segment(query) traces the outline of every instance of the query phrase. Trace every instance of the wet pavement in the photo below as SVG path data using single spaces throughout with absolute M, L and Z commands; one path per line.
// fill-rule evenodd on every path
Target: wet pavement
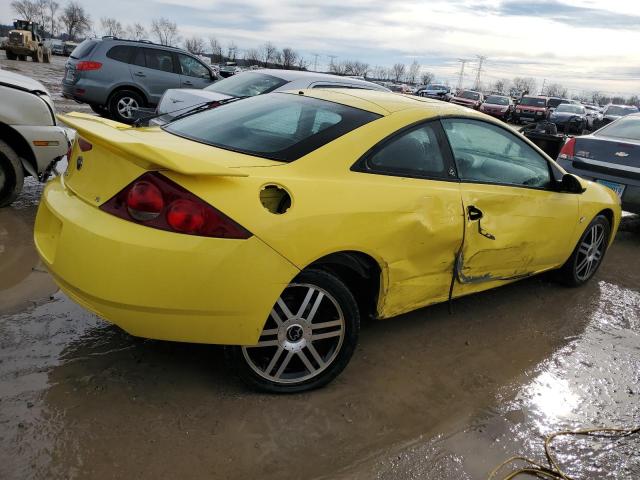
M 629 215 L 595 278 L 583 288 L 567 289 L 541 276 L 455 301 L 450 315 L 445 304 L 427 308 L 391 320 L 365 323 L 353 361 L 336 381 L 322 390 L 300 395 L 278 396 L 250 392 L 225 368 L 222 348 L 136 339 L 80 308 L 57 290 L 35 254 L 31 233 L 41 187 L 30 180 L 22 197 L 12 207 L 0 210 L 0 479 L 69 479 L 194 478 L 483 479 L 498 464 L 515 453 L 543 461 L 542 442 L 544 435 L 557 430 L 606 426 L 628 427 L 640 424 L 640 219 Z M 622 439 L 558 440 L 556 453 L 567 473 L 582 479 L 634 479 L 640 477 L 640 437 Z

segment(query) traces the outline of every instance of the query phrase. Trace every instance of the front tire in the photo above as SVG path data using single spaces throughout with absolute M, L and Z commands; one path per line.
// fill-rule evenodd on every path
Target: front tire
M 274 393 L 290 393 L 306 391 L 324 386 L 340 374 L 351 358 L 358 340 L 360 317 L 357 304 L 352 294 L 342 281 L 332 274 L 318 270 L 307 270 L 299 274 L 293 282 L 286 287 L 274 306 L 264 327 L 257 345 L 231 347 L 227 348 L 227 355 L 232 367 L 243 381 L 253 388 Z
M 22 191 L 24 179 L 24 173 L 22 165 L 18 156 L 12 148 L 4 142 L 0 140 L 0 208 L 10 205 Z
M 42 63 L 43 61 L 43 52 L 41 48 L 37 48 L 35 52 L 33 53 L 32 57 L 32 61 L 36 63 Z
M 6 50 L 6 56 L 8 60 L 15 60 L 17 59 L 17 55 L 14 53 L 8 50 Z
M 597 215 L 587 227 L 580 239 L 571 256 L 558 272 L 558 280 L 562 283 L 568 286 L 575 287 L 583 285 L 591 279 L 601 264 L 607 249 L 611 228 L 609 221 L 604 215 Z
M 109 111 L 113 119 L 120 122 L 130 124 L 137 120 L 136 112 L 139 108 L 143 107 L 145 103 L 143 97 L 135 91 L 127 90 L 122 90 L 114 93 L 109 100 Z

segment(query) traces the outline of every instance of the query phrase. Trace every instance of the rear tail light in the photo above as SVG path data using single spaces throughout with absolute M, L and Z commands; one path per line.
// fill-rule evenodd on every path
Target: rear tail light
M 184 234 L 219 238 L 246 239 L 253 235 L 249 231 L 198 197 L 164 176 L 156 172 L 144 174 L 121 191 L 99 208 L 104 211 L 123 219 L 153 228 Z
M 79 61 L 75 66 L 76 71 L 90 71 L 97 70 L 101 69 L 102 65 L 102 63 L 101 62 L 89 61 Z
M 574 157 L 575 153 L 575 145 L 576 141 L 575 137 L 571 137 L 566 141 L 561 150 L 558 158 L 563 159 L 570 159 Z

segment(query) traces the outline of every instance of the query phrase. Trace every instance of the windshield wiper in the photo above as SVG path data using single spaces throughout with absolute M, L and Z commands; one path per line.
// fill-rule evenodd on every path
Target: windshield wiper
M 212 108 L 236 101 L 246 97 L 232 97 L 227 99 L 217 100 L 213 100 L 192 106 L 190 106 L 168 112 L 159 113 L 144 117 L 137 118 L 133 125 L 135 127 L 143 126 L 142 123 L 144 122 L 148 123 L 150 120 L 185 110 L 184 112 L 172 117 L 168 123 Z

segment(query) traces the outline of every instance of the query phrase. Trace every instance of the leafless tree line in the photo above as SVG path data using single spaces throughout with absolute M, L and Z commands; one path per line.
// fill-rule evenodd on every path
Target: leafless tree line
M 83 6 L 76 1 L 69 1 L 62 9 L 60 4 L 54 0 L 16 0 L 11 2 L 12 9 L 20 19 L 38 23 L 43 34 L 48 34 L 52 36 L 63 34 L 72 39 L 82 35 L 86 32 L 90 30 L 92 23 L 90 16 L 85 10 Z

